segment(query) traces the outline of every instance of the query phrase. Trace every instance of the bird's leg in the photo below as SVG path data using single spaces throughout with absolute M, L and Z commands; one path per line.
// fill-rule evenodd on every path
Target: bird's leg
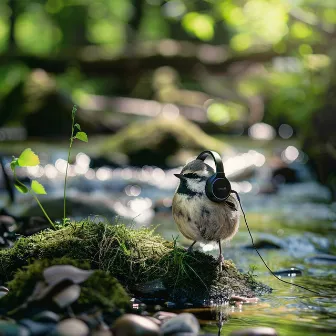
M 187 250 L 188 253 L 192 253 L 193 251 L 193 247 L 197 241 L 194 241 Z
M 220 240 L 218 241 L 219 247 L 219 258 L 218 256 L 219 268 L 220 272 L 222 272 L 222 267 L 224 260 L 224 256 L 223 258 L 222 251 L 221 242 Z

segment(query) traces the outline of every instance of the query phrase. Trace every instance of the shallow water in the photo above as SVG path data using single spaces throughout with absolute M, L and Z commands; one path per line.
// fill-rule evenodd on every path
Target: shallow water
M 255 326 L 272 326 L 282 335 L 336 335 L 336 205 L 329 202 L 329 193 L 327 189 L 315 182 L 305 164 L 304 155 L 300 154 L 293 164 L 297 170 L 301 179 L 300 183 L 281 186 L 277 193 L 267 194 L 260 193 L 268 184 L 272 161 L 272 152 L 274 148 L 285 148 L 294 142 L 260 143 L 239 140 L 235 142 L 230 140 L 236 151 L 224 160 L 229 172 L 228 176 L 236 179 L 232 186 L 239 191 L 250 228 L 255 242 L 266 241 L 268 248 L 260 248 L 260 252 L 268 265 L 273 271 L 296 269 L 302 271 L 302 276 L 281 278 L 287 281 L 307 287 L 321 294 L 318 295 L 296 287 L 282 283 L 270 275 L 255 251 L 247 247 L 252 244 L 245 225 L 241 220 L 240 230 L 229 244 L 223 244 L 224 257 L 233 260 L 238 268 L 246 272 L 251 270 L 251 265 L 255 265 L 254 275 L 261 281 L 273 288 L 273 292 L 260 298 L 257 304 L 213 304 L 211 308 L 189 309 L 199 317 L 205 332 L 217 333 L 220 320 L 222 324 L 222 335 L 228 335 L 230 331 Z M 157 226 L 156 231 L 169 240 L 178 236 L 179 243 L 186 246 L 190 243 L 179 234 L 173 221 L 170 210 L 171 200 L 177 182 L 173 174 L 179 170 L 164 171 L 155 167 L 117 169 L 103 168 L 94 171 L 84 167 L 87 159 L 83 156 L 72 168 L 73 177 L 70 177 L 68 194 L 77 197 L 85 196 L 106 202 L 108 209 L 114 210 L 121 216 L 128 218 L 128 222 L 136 226 L 149 225 Z M 57 158 L 66 156 L 66 152 L 53 146 L 46 156 L 40 170 L 29 170 L 28 175 L 37 178 L 46 186 L 49 196 L 62 196 L 63 185 L 62 162 L 57 165 Z M 197 244 L 199 249 L 217 256 L 219 248 L 213 244 Z M 13 208 L 16 212 L 22 211 L 31 200 L 25 196 L 19 198 L 18 205 Z M 6 196 L 2 194 L 0 200 L 3 204 Z

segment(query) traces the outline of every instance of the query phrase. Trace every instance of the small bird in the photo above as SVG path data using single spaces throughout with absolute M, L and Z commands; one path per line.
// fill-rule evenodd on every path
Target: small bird
M 208 198 L 205 191 L 206 180 L 214 174 L 214 170 L 200 159 L 196 159 L 184 166 L 180 174 L 174 174 L 181 180 L 173 198 L 172 207 L 173 217 L 179 229 L 183 236 L 193 241 L 188 250 L 190 252 L 197 241 L 206 242 L 216 241 L 219 245 L 219 257 L 220 271 L 222 271 L 222 265 L 224 258 L 222 254 L 221 241 L 228 241 L 237 233 L 239 226 L 239 219 L 238 202 L 235 196 L 231 194 L 223 203 L 215 203 Z

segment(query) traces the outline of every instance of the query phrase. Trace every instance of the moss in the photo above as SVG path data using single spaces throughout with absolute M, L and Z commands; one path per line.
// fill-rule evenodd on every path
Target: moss
M 71 306 L 75 310 L 81 310 L 85 307 L 91 307 L 96 306 L 108 312 L 114 312 L 118 309 L 125 310 L 129 307 L 130 298 L 117 280 L 106 272 L 101 270 L 96 270 L 86 281 L 81 284 L 81 293 L 79 298 L 76 303 Z M 16 272 L 13 280 L 8 282 L 9 293 L 0 301 L 0 306 L 7 310 L 11 310 L 22 304 L 32 293 L 35 286 L 38 281 L 43 281 L 43 270 L 48 267 L 55 265 L 71 265 L 83 269 L 90 269 L 90 263 L 85 261 L 80 261 L 65 257 L 49 260 L 38 260 L 24 267 Z
M 107 271 L 118 279 L 123 286 L 129 291 L 136 290 L 138 284 L 144 284 L 149 281 L 161 279 L 167 290 L 166 294 L 167 298 L 178 300 L 186 299 L 194 302 L 206 298 L 228 297 L 234 295 L 254 296 L 252 288 L 256 286 L 237 270 L 233 263 L 226 261 L 223 272 L 219 274 L 217 261 L 211 256 L 200 252 L 190 254 L 173 243 L 165 240 L 160 236 L 154 234 L 152 230 L 143 228 L 138 230 L 130 229 L 123 225 L 111 225 L 107 223 L 86 220 L 56 231 L 48 230 L 26 238 L 20 238 L 13 248 L 0 251 L 0 280 L 5 281 L 11 280 L 17 270 L 28 264 L 29 259 L 50 259 L 67 257 L 89 263 L 92 268 Z
M 196 125 L 182 117 L 171 119 L 163 117 L 158 117 L 145 122 L 136 122 L 125 129 L 105 140 L 101 148 L 101 155 L 109 157 L 113 160 L 116 156 L 116 153 L 125 154 L 128 156 L 132 165 L 165 165 L 167 158 L 177 153 L 180 149 L 189 150 L 201 150 L 210 149 L 221 152 L 229 147 L 226 144 L 206 134 Z

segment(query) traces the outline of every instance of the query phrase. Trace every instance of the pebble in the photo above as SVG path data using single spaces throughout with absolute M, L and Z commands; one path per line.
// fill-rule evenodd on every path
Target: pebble
M 57 303 L 60 308 L 64 308 L 70 305 L 78 299 L 80 295 L 81 289 L 79 285 L 74 284 L 66 288 L 60 292 L 53 296 L 53 301 Z
M 170 302 L 168 301 L 163 304 L 168 308 L 175 308 L 176 306 L 177 305 L 173 302 Z
M 47 268 L 43 271 L 43 275 L 46 281 L 49 285 L 52 285 L 60 282 L 65 279 L 70 279 L 73 283 L 78 284 L 82 283 L 83 282 L 89 278 L 94 272 L 95 271 L 89 270 L 83 270 L 70 265 L 56 265 Z
M 29 330 L 27 328 L 16 324 L 0 323 L 0 335 L 3 336 L 30 336 L 31 334 Z
M 174 335 L 183 334 L 191 336 L 195 335 L 196 336 L 198 335 L 200 328 L 199 322 L 198 321 L 195 316 L 189 313 L 182 313 L 170 319 L 163 323 L 161 327 L 161 331 L 162 335 Z
M 28 319 L 23 319 L 18 322 L 18 324 L 28 329 L 31 335 L 38 336 L 43 336 L 51 332 L 52 332 L 54 328 L 55 330 L 56 324 L 52 323 L 44 323 L 38 322 Z
M 170 312 L 160 311 L 156 313 L 152 316 L 155 318 L 162 322 L 163 322 L 172 318 L 176 316 L 177 316 L 177 314 Z
M 249 328 L 236 331 L 230 333 L 230 336 L 276 336 L 278 335 L 275 329 L 268 327 L 252 327 L 254 328 Z
M 4 287 L 5 286 L 0 286 L 0 298 L 1 298 L 8 294 L 9 291 L 8 288 Z
M 293 277 L 302 276 L 302 271 L 298 269 L 292 268 L 290 269 L 282 270 L 274 272 L 275 275 L 283 277 Z
M 60 318 L 59 315 L 51 311 L 42 311 L 34 316 L 33 319 L 34 321 L 43 322 L 52 322 L 56 323 L 59 322 Z
M 132 314 L 126 314 L 116 320 L 113 330 L 113 335 L 118 336 L 156 336 L 160 335 L 160 329 L 156 323 L 149 319 L 145 317 Z
M 89 329 L 87 325 L 82 321 L 78 319 L 73 318 L 69 318 L 69 319 L 62 320 L 57 326 L 56 330 L 60 336 L 85 336 L 89 335 Z

